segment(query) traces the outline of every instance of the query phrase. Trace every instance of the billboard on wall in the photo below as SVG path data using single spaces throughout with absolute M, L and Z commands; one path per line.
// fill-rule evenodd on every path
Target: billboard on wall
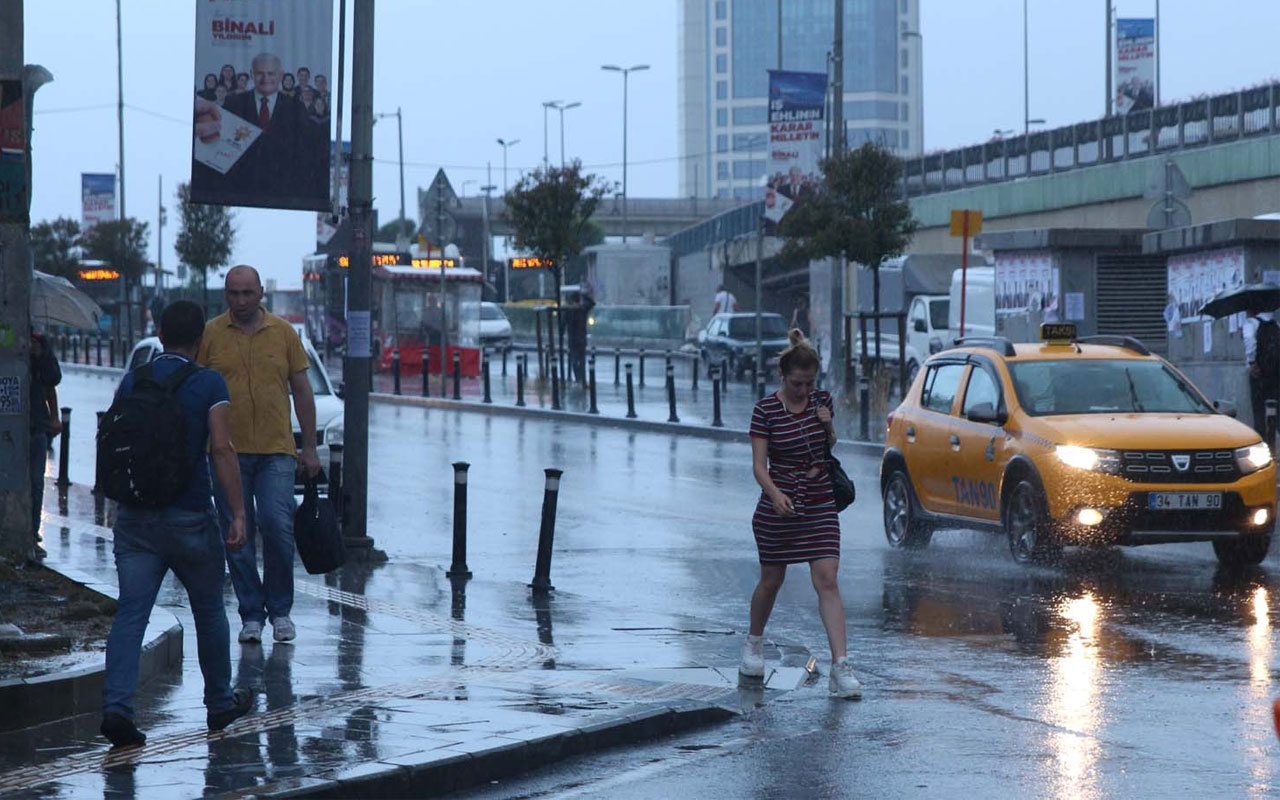
M 274 208 L 324 210 L 329 207 L 329 171 L 333 21 L 332 0 L 197 0 L 192 155 L 191 200 L 200 203 Z
M 765 195 L 765 218 L 776 226 L 795 203 L 799 202 L 821 182 L 819 162 L 825 152 L 824 111 L 827 83 L 827 74 L 769 70 L 769 149 Z
M 1179 323 L 1209 318 L 1201 316 L 1201 308 L 1216 294 L 1245 284 L 1245 256 L 1243 247 L 1231 247 L 1208 252 L 1169 256 L 1167 263 L 1168 304 L 1166 311 L 1166 320 L 1172 329 L 1175 318 Z
M 116 219 L 116 175 L 112 173 L 81 173 L 82 189 L 82 231 L 86 233 L 99 223 Z
M 1116 19 L 1115 68 L 1114 85 L 1115 97 L 1114 104 L 1116 113 L 1121 114 L 1152 108 L 1155 104 L 1155 20 L 1151 18 Z
M 1027 312 L 1037 312 L 1043 314 L 1043 321 L 1059 321 L 1062 317 L 1060 294 L 1060 272 L 1054 267 L 1052 253 L 1048 251 L 1009 251 L 997 253 L 995 269 L 995 309 L 998 317 Z

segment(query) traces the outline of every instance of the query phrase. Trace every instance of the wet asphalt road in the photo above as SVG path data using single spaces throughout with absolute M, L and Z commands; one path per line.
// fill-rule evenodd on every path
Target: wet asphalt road
M 841 585 L 849 617 L 850 651 L 867 691 L 862 703 L 831 702 L 823 680 L 722 726 L 673 739 L 574 760 L 468 795 L 476 797 L 694 797 L 713 789 L 719 797 L 1175 797 L 1271 797 L 1280 793 L 1280 754 L 1269 705 L 1278 693 L 1274 618 L 1280 587 L 1275 553 L 1258 570 L 1220 572 L 1208 544 L 1169 545 L 1130 550 L 1070 551 L 1058 567 L 1029 569 L 1013 565 L 1002 541 L 980 533 L 941 533 L 923 553 L 892 552 L 882 536 L 874 457 L 844 460 L 861 493 L 857 504 L 845 514 Z M 493 579 L 528 582 L 532 572 L 545 466 L 564 469 L 552 576 L 558 589 L 742 630 L 757 569 L 748 518 L 756 495 L 745 437 L 741 444 L 375 403 L 372 409 L 370 531 L 390 557 L 431 546 L 448 563 L 453 461 L 471 462 L 469 566 Z M 765 638 L 807 646 L 825 662 L 825 643 L 805 569 L 792 567 Z M 60 393 L 80 421 L 105 405 L 113 380 L 70 373 Z M 92 483 L 91 450 L 85 425 L 73 433 L 72 480 Z

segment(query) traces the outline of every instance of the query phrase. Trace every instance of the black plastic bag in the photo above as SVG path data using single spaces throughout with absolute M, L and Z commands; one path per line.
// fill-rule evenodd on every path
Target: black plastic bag
M 315 477 L 307 477 L 303 498 L 294 515 L 294 535 L 296 547 L 307 573 L 314 575 L 328 573 L 342 566 L 346 558 L 345 548 L 339 522 L 330 499 L 320 497 Z

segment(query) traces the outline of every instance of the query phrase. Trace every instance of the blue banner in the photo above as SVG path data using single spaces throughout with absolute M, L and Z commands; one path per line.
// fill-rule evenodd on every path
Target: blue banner
M 112 173 L 81 173 L 82 189 L 82 232 L 86 233 L 100 222 L 117 219 L 116 202 L 116 175 Z
M 827 88 L 827 74 L 769 70 L 769 151 L 764 192 L 766 219 L 775 224 L 781 221 L 790 208 L 821 182 L 818 165 L 825 148 L 824 111 Z
M 1155 104 L 1155 20 L 1151 18 L 1125 18 L 1116 20 L 1116 70 L 1114 78 L 1115 112 L 1121 114 L 1152 108 Z

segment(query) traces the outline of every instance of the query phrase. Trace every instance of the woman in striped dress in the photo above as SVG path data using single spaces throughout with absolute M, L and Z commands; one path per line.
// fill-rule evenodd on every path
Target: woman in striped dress
M 840 550 L 840 529 L 826 457 L 826 448 L 836 441 L 830 393 L 814 390 L 820 359 L 799 328 L 790 332 L 791 346 L 780 355 L 781 388 L 758 402 L 754 407 L 750 430 L 754 475 L 762 490 L 752 521 L 762 574 L 751 598 L 749 632 L 743 647 L 740 674 L 754 679 L 764 675 L 763 632 L 790 563 L 808 563 L 819 602 L 819 613 L 828 637 L 832 660 L 828 690 L 834 696 L 857 699 L 862 691 L 848 661 L 845 616 L 837 579 Z

